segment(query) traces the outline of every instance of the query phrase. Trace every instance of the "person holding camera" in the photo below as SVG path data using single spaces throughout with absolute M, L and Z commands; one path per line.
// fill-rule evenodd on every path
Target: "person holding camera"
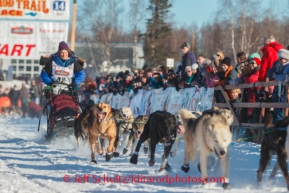
M 54 82 L 60 82 L 64 81 L 66 84 L 70 84 L 73 86 L 73 90 L 75 91 L 79 91 L 79 84 L 83 82 L 86 76 L 85 72 L 83 68 L 83 64 L 85 61 L 75 56 L 75 53 L 71 50 L 69 48 L 67 44 L 63 41 L 59 43 L 58 50 L 57 52 L 53 54 L 48 57 L 41 57 L 40 60 L 40 65 L 44 65 L 40 75 L 42 80 L 46 85 L 50 85 Z
M 186 68 L 187 66 L 191 66 L 192 64 L 196 63 L 196 58 L 194 53 L 190 51 L 190 47 L 191 47 L 189 43 L 185 42 L 180 46 L 183 54 L 181 64 L 180 64 L 176 73 L 177 74 L 181 73 L 181 77 L 182 81 L 186 81 Z
M 163 87 L 163 82 L 162 80 L 164 77 L 162 73 L 162 71 L 158 70 L 155 68 L 151 71 L 153 72 L 149 72 L 148 75 L 150 83 L 150 85 L 154 88 L 152 89 L 157 89 Z

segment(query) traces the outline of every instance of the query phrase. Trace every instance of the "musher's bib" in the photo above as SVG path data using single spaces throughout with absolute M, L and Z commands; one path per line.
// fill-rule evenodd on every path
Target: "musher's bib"
M 51 77 L 53 81 L 56 81 L 60 83 L 71 84 L 72 82 L 74 68 L 74 64 L 70 65 L 72 66 L 65 67 L 57 65 L 54 61 L 53 63 L 52 72 L 52 77 Z

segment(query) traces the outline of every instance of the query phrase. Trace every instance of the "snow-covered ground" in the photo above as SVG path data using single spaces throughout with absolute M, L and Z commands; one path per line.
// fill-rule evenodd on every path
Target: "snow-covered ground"
M 48 145 L 43 143 L 46 132 L 46 126 L 45 117 L 42 119 L 40 132 L 37 132 L 38 123 L 38 119 L 14 117 L 0 117 L 0 193 L 11 192 L 94 192 L 224 192 L 220 183 L 211 183 L 204 185 L 198 183 L 186 182 L 176 182 L 169 184 L 165 179 L 172 179 L 177 180 L 177 178 L 200 177 L 200 174 L 197 169 L 198 160 L 190 164 L 191 169 L 188 173 L 184 173 L 181 169 L 183 162 L 183 142 L 182 140 L 176 158 L 169 157 L 169 162 L 173 168 L 171 172 L 161 171 L 163 172 L 157 173 L 160 166 L 162 151 L 162 145 L 157 145 L 156 158 L 156 164 L 152 167 L 148 166 L 148 158 L 141 150 L 137 165 L 129 164 L 129 155 L 122 155 L 118 158 L 114 158 L 107 163 L 104 157 L 97 155 L 98 164 L 90 164 L 90 151 L 88 143 L 82 143 L 82 145 L 78 150 L 74 136 L 66 139 L 56 140 L 54 144 Z M 286 186 L 282 175 L 279 170 L 274 180 L 269 181 L 268 178 L 273 166 L 276 161 L 275 155 L 269 169 L 264 173 L 262 184 L 258 186 L 256 178 L 260 155 L 260 145 L 244 142 L 242 143 L 236 143 L 231 145 L 230 159 L 230 182 L 233 189 L 228 191 L 234 193 L 247 192 L 287 192 Z M 159 180 L 164 177 L 164 182 L 152 182 L 150 183 L 138 182 L 138 176 Z M 216 168 L 212 171 L 209 171 L 209 175 L 213 177 L 221 177 L 221 169 Z M 114 177 L 113 182 L 100 182 L 94 179 L 100 179 L 104 176 Z

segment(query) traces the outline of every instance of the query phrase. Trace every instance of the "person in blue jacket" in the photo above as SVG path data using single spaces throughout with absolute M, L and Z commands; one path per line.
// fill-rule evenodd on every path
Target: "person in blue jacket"
M 179 64 L 178 69 L 176 73 L 177 74 L 181 73 L 181 80 L 185 82 L 187 78 L 186 73 L 186 67 L 189 66 L 190 66 L 197 62 L 196 59 L 195 54 L 191 51 L 190 50 L 191 47 L 189 43 L 185 42 L 180 46 L 180 47 L 182 51 L 183 55 L 182 57 L 182 61 L 180 65 Z
M 83 82 L 85 79 L 86 75 L 84 70 L 83 67 L 84 60 L 79 58 L 75 56 L 75 53 L 71 50 L 69 48 L 67 44 L 63 41 L 59 43 L 58 51 L 48 57 L 41 57 L 40 60 L 40 65 L 44 66 L 42 70 L 40 75 L 42 80 L 46 85 L 50 85 L 55 82 L 64 82 L 73 86 L 74 90 L 79 90 L 79 84 Z
M 272 70 L 273 72 L 269 78 L 272 78 L 278 81 L 278 86 L 275 86 L 272 95 L 273 102 L 287 102 L 287 89 L 285 85 L 281 85 L 283 81 L 288 82 L 289 66 L 289 50 L 281 49 L 280 48 L 277 55 L 279 59 L 279 63 L 276 63 L 276 65 L 274 65 Z M 285 114 L 285 109 L 283 108 L 274 108 L 274 123 L 284 118 Z

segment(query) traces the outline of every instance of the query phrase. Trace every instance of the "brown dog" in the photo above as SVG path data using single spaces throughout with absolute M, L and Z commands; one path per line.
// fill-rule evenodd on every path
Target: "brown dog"
M 94 149 L 96 148 L 98 154 L 102 155 L 103 153 L 102 149 L 100 149 L 99 144 L 98 137 L 102 140 L 108 139 L 109 143 L 106 154 L 106 161 L 108 161 L 114 156 L 118 156 L 118 152 L 113 154 L 113 152 L 115 149 L 115 142 L 117 135 L 115 120 L 114 120 L 110 105 L 104 103 L 100 103 L 98 104 L 93 106 L 92 109 L 92 113 L 85 116 L 82 121 L 81 123 L 82 129 L 84 132 L 88 134 L 89 141 L 91 148 L 91 162 L 96 163 L 97 163 L 95 157 Z M 89 122 L 93 123 L 91 124 L 87 123 Z

